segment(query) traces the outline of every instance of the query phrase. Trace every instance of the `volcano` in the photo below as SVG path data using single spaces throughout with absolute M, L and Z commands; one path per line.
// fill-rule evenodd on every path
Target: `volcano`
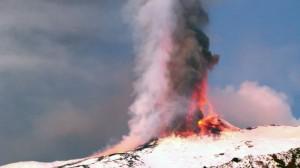
M 115 153 L 105 156 L 92 156 L 85 158 L 61 162 L 46 163 L 30 162 L 17 163 L 4 166 L 0 168 L 91 168 L 163 168 L 167 167 L 178 168 L 243 168 L 247 167 L 262 168 L 273 168 L 282 167 L 295 168 L 300 167 L 300 127 L 276 126 L 269 126 L 265 127 L 251 128 L 233 132 L 222 133 L 217 137 L 206 136 L 202 137 L 198 136 L 182 137 L 175 135 L 157 139 L 153 139 L 147 143 L 130 151 L 119 153 Z
M 300 127 L 272 126 L 244 129 L 239 129 L 221 118 L 209 100 L 208 92 L 208 74 L 219 61 L 219 56 L 210 51 L 209 37 L 204 33 L 204 29 L 208 22 L 208 17 L 200 1 L 196 0 L 129 0 L 130 4 L 136 5 L 131 9 L 136 10 L 132 19 L 137 41 L 136 72 L 137 77 L 134 87 L 135 100 L 129 109 L 130 118 L 128 135 L 124 136 L 120 143 L 100 152 L 85 158 L 61 162 L 46 163 L 28 162 L 7 165 L 1 168 L 23 168 L 28 167 L 35 168 L 132 168 L 204 168 L 209 167 L 213 168 L 250 167 L 289 167 L 293 168 L 300 167 Z

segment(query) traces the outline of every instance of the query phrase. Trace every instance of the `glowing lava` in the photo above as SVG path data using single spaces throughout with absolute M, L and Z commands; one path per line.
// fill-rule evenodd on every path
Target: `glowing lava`
M 186 137 L 187 136 L 197 135 L 204 136 L 215 136 L 220 135 L 221 132 L 228 131 L 235 131 L 240 130 L 229 123 L 221 119 L 218 115 L 213 106 L 210 102 L 207 95 L 207 80 L 203 80 L 201 84 L 196 87 L 195 88 L 193 94 L 192 93 L 190 104 L 186 118 L 186 122 L 183 131 L 178 131 L 174 133 L 177 135 Z

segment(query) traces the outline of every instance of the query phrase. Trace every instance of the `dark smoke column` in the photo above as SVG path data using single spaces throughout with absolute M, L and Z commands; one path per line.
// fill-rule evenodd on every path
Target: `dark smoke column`
M 213 55 L 209 49 L 210 45 L 208 36 L 203 32 L 203 28 L 207 25 L 209 20 L 206 12 L 203 8 L 200 1 L 196 0 L 179 0 L 178 10 L 177 26 L 174 32 L 174 43 L 176 47 L 168 64 L 169 74 L 170 74 L 169 81 L 173 92 L 180 97 L 185 97 L 190 101 L 196 89 L 198 96 L 206 96 L 206 85 L 208 72 L 218 62 L 219 58 L 217 55 Z M 171 125 L 171 130 L 177 130 L 179 131 L 189 129 L 194 131 L 196 122 L 203 117 L 202 112 L 198 109 L 194 109 L 199 111 L 191 113 L 189 117 L 191 121 L 188 122 L 185 120 L 186 114 L 177 116 Z

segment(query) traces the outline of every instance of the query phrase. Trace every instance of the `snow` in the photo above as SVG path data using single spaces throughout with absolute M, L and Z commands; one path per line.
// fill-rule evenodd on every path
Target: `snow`
M 214 166 L 226 163 L 232 160 L 232 158 L 242 158 L 249 155 L 255 156 L 276 153 L 282 152 L 294 148 L 300 147 L 300 127 L 261 127 L 251 130 L 243 130 L 239 132 L 229 132 L 225 133 L 219 138 L 206 137 L 202 138 L 198 137 L 183 138 L 177 137 L 171 137 L 161 140 L 158 146 L 154 148 L 153 153 L 142 156 L 146 164 L 153 168 L 165 167 L 172 166 L 172 168 L 183 168 L 181 167 L 197 168 L 205 166 Z
M 300 127 L 276 126 L 269 126 L 267 127 L 260 127 L 250 130 L 243 130 L 236 132 L 225 132 L 219 137 L 200 137 L 196 136 L 184 138 L 173 136 L 167 137 L 159 140 L 156 146 L 140 150 L 128 152 L 128 154 L 132 154 L 140 158 L 135 162 L 141 165 L 137 167 L 154 168 L 160 168 L 164 167 L 181 168 L 183 167 L 194 168 L 214 166 L 221 165 L 229 162 L 234 158 L 243 158 L 250 155 L 255 156 L 278 153 L 287 151 L 291 149 L 300 147 Z M 127 163 L 129 158 L 121 154 L 116 154 L 116 155 L 105 157 L 101 160 L 97 158 L 93 157 L 82 159 L 84 160 L 77 165 L 88 165 L 92 168 L 99 168 L 128 167 Z M 49 168 L 73 162 L 73 164 L 76 160 L 71 161 L 47 163 L 29 162 L 22 162 L 1 167 L 2 168 Z M 71 166 L 66 167 L 72 167 L 76 165 L 75 163 Z

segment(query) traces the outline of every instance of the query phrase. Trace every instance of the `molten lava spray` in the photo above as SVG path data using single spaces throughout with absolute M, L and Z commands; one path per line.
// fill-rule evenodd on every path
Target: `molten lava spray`
M 218 57 L 212 54 L 209 49 L 209 38 L 204 34 L 203 29 L 208 22 L 208 17 L 199 0 L 129 0 L 127 8 L 131 12 L 130 21 L 133 26 L 135 34 L 137 56 L 135 70 L 137 75 L 137 79 L 134 85 L 135 99 L 129 110 L 131 117 L 129 124 L 130 131 L 129 135 L 124 137 L 122 142 L 106 152 L 117 152 L 127 150 L 145 142 L 154 137 L 171 133 L 177 133 L 183 135 L 186 133 L 193 133 L 205 134 L 209 133 L 220 132 L 216 126 L 222 123 L 214 113 L 206 96 L 206 85 L 208 72 L 218 61 Z

